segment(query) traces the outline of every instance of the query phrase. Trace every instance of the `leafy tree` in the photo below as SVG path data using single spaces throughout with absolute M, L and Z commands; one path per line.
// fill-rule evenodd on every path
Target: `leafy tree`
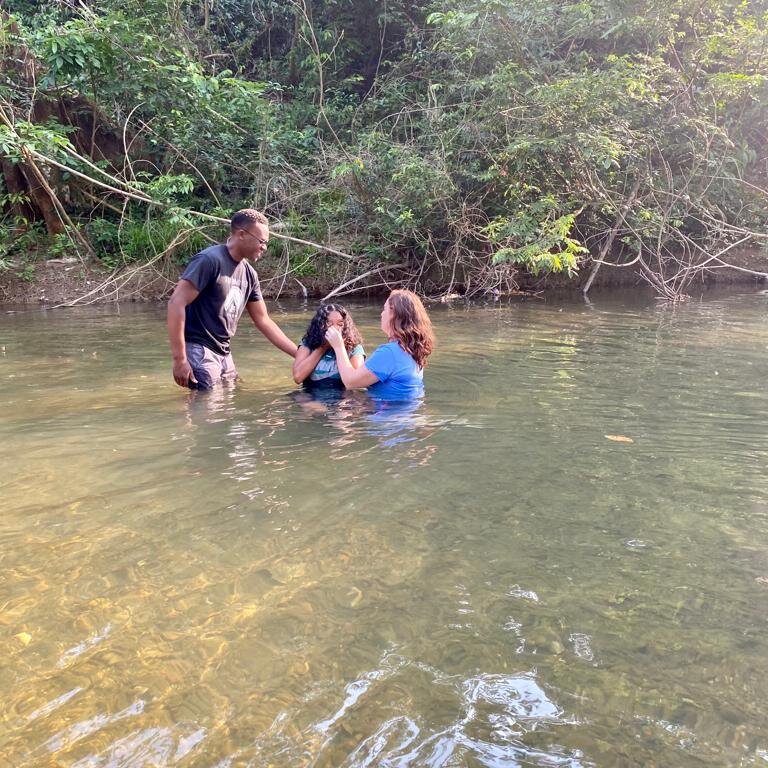
M 126 0 L 51 5 L 31 0 L 10 0 L 0 36 L 0 153 L 2 168 L 0 245 L 43 220 L 51 237 L 68 232 L 82 247 L 139 260 L 141 248 L 126 248 L 122 232 L 139 232 L 148 216 L 175 223 L 157 242 L 161 249 L 176 241 L 173 232 L 204 225 L 184 210 L 219 215 L 249 202 L 263 208 L 299 239 L 335 243 L 353 255 L 359 274 L 398 264 L 401 278 L 427 292 L 497 292 L 515 288 L 518 273 L 576 275 L 590 259 L 632 265 L 665 297 L 679 296 L 692 279 L 724 265 L 731 248 L 765 243 L 768 91 L 766 11 L 758 3 L 724 0 L 703 4 L 697 0 L 386 0 L 221 0 L 193 3 Z M 310 246 L 291 246 L 285 264 L 348 270 Z

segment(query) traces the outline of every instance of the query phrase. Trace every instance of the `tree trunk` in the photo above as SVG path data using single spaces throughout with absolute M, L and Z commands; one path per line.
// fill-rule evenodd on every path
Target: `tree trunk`
M 49 192 L 50 186 L 46 189 L 46 185 L 41 177 L 42 172 L 25 163 L 20 163 L 18 167 L 25 179 L 29 196 L 40 213 L 44 221 L 48 234 L 52 236 L 65 232 L 65 226 L 52 196 Z
M 14 199 L 6 203 L 6 207 L 15 221 L 19 224 L 20 228 L 24 228 L 39 215 L 39 211 L 33 206 L 28 190 L 26 179 L 19 167 L 3 157 L 0 164 L 7 193 Z
M 59 216 L 54 202 L 35 172 L 26 162 L 22 161 L 15 164 L 3 158 L 2 169 L 8 191 L 26 195 L 30 201 L 26 204 L 27 214 L 25 218 L 29 221 L 42 218 L 49 233 L 54 235 L 64 231 L 64 226 Z M 38 67 L 36 60 L 27 47 L 20 43 L 6 48 L 1 63 L 2 69 L 23 84 L 33 88 L 35 79 L 35 71 Z M 8 29 L 11 34 L 18 37 L 19 31 L 16 23 L 12 21 L 8 24 L 8 15 L 4 10 L 0 10 L 0 22 L 8 25 Z M 3 111 L 0 117 L 8 127 L 13 128 L 12 118 Z

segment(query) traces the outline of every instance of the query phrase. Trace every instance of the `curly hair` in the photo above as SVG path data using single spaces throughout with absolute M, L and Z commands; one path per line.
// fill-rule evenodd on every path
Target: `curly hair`
M 268 219 L 262 212 L 251 208 L 246 208 L 238 211 L 232 215 L 230 222 L 230 230 L 234 232 L 239 229 L 243 229 L 254 223 L 268 225 Z
M 392 321 L 391 336 L 414 360 L 420 368 L 425 367 L 427 359 L 434 349 L 435 340 L 431 322 L 424 306 L 419 297 L 411 291 L 398 289 L 391 292 L 387 300 L 392 314 Z
M 343 318 L 342 336 L 344 340 L 344 346 L 349 354 L 357 345 L 362 343 L 362 337 L 356 327 L 347 309 L 343 305 L 331 303 L 319 306 L 310 322 L 302 342 L 306 346 L 312 351 L 326 342 L 325 335 L 328 325 L 328 318 L 331 312 L 338 312 Z

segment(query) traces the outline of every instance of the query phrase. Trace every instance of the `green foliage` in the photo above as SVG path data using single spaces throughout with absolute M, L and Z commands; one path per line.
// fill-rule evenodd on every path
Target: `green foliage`
M 36 265 L 29 263 L 23 266 L 22 269 L 17 272 L 15 275 L 26 282 L 31 282 L 34 280 L 36 269 Z
M 119 263 L 115 255 L 119 253 L 120 241 L 119 224 L 105 218 L 91 220 L 87 226 L 87 234 L 97 256 L 105 265 L 114 269 Z
M 497 218 L 489 224 L 486 230 L 492 242 L 522 243 L 518 245 L 506 245 L 498 249 L 493 256 L 494 263 L 512 262 L 528 269 L 534 274 L 545 272 L 559 273 L 564 271 L 571 277 L 577 270 L 579 256 L 587 252 L 586 248 L 577 240 L 571 236 L 577 214 L 571 213 L 552 219 L 536 222 L 530 214 L 524 215 L 516 220 Z
M 189 229 L 193 224 L 184 216 L 175 216 L 171 214 L 147 219 L 131 218 L 124 220 L 122 224 L 106 219 L 93 219 L 86 227 L 87 234 L 101 263 L 109 269 L 115 269 L 124 265 L 146 261 L 167 249 L 181 233 Z M 178 263 L 183 263 L 192 255 L 206 246 L 207 242 L 201 235 L 195 234 L 174 251 L 173 257 Z
M 138 187 L 145 191 L 149 197 L 160 202 L 170 203 L 175 201 L 178 197 L 184 197 L 188 195 L 193 191 L 194 185 L 194 180 L 190 175 L 186 174 L 175 175 L 165 174 L 153 177 L 148 174 L 141 174 L 144 176 L 150 176 L 147 182 L 138 184 Z
M 46 63 L 47 71 L 41 82 L 41 86 L 46 88 L 62 84 L 88 83 L 98 73 L 102 75 L 113 75 L 117 54 L 109 39 L 103 35 L 85 19 L 73 19 L 62 25 L 49 25 L 37 31 L 35 35 L 35 48 L 42 62 Z
M 645 0 L 631 5 L 615 0 L 388 0 L 312 0 L 305 5 L 274 0 L 221 0 L 213 5 L 112 0 L 86 6 L 10 0 L 18 30 L 4 24 L 4 46 L 26 44 L 38 63 L 39 105 L 74 100 L 77 120 L 49 108 L 31 109 L 29 90 L 0 80 L 0 97 L 9 92 L 14 112 L 13 128 L 0 122 L 0 154 L 18 163 L 26 146 L 90 175 L 97 173 L 76 152 L 115 178 L 170 207 L 160 216 L 132 203 L 119 223 L 114 208 L 93 210 L 93 189 L 62 173 L 53 179 L 102 260 L 111 266 L 153 257 L 181 231 L 200 223 L 185 210 L 231 210 L 253 202 L 300 238 L 333 243 L 370 258 L 410 262 L 414 274 L 439 273 L 451 253 L 451 281 L 458 265 L 481 271 L 498 268 L 575 274 L 588 245 L 603 242 L 638 181 L 638 190 L 615 242 L 616 253 L 695 247 L 706 249 L 733 236 L 728 227 L 765 228 L 765 137 L 768 114 L 767 21 L 759 5 L 736 0 Z M 329 265 L 299 248 L 289 252 L 290 266 L 298 276 L 324 272 Z
M 40 222 L 34 222 L 23 228 L 19 227 L 26 222 L 4 222 L 0 226 L 0 256 L 9 268 L 12 261 L 17 260 L 25 261 L 36 257 L 38 250 L 45 247 L 46 239 L 45 229 Z
M 46 258 L 51 259 L 67 259 L 77 256 L 77 246 L 70 233 L 66 232 L 55 234 L 51 239 L 46 250 Z

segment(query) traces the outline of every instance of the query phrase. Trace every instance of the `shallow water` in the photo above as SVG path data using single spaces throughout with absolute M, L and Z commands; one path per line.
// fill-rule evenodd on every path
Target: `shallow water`
M 591 304 L 546 302 L 433 309 L 439 347 L 426 371 L 427 399 L 419 408 L 375 409 L 360 395 L 326 403 L 297 398 L 286 359 L 243 322 L 233 347 L 243 381 L 210 394 L 182 392 L 171 380 L 161 307 L 0 313 L 0 659 L 0 766 L 155 766 L 768 766 L 765 690 L 768 683 L 768 392 L 768 294 L 705 297 L 678 307 L 599 296 Z M 312 309 L 286 305 L 271 310 L 289 334 L 299 338 Z M 380 342 L 377 307 L 352 305 L 370 351 Z

